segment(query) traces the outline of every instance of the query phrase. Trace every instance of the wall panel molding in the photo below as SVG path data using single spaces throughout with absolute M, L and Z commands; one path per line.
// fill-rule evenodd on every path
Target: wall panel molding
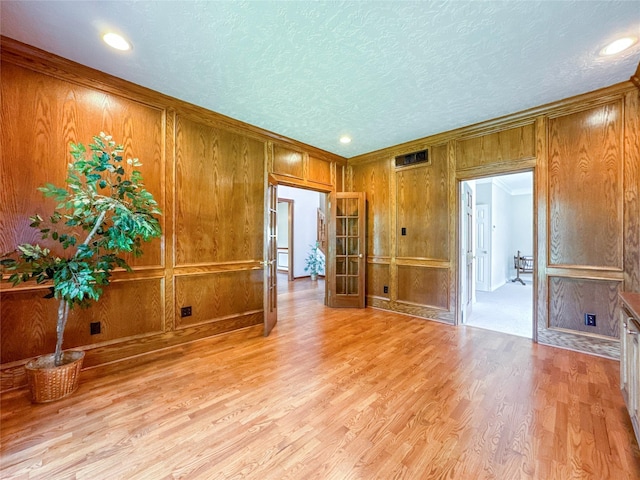
M 579 335 L 566 331 L 550 329 L 542 329 L 538 331 L 538 339 L 539 343 L 566 349 L 600 356 L 617 360 L 620 355 L 619 340 L 611 340 L 584 335 Z
M 1 133 L 2 156 L 3 160 L 0 164 L 0 174 L 2 181 L 0 200 L 5 207 L 2 213 L 3 234 L 0 238 L 0 252 L 10 251 L 19 243 L 38 242 L 58 254 L 64 253 L 58 243 L 50 239 L 42 242 L 36 230 L 29 227 L 29 216 L 39 212 L 46 219 L 52 212 L 56 202 L 52 199 L 45 199 L 36 188 L 45 183 L 64 184 L 68 163 L 70 159 L 69 142 L 88 144 L 101 131 L 107 132 L 124 146 L 123 157 L 128 158 L 138 157 L 142 164 L 140 168 L 146 188 L 155 196 L 161 209 L 165 209 L 164 179 L 162 174 L 165 160 L 163 141 L 165 110 L 126 98 L 93 91 L 89 88 L 52 77 L 47 77 L 22 67 L 3 63 L 0 88 L 2 117 L 12 121 L 4 121 Z M 156 239 L 145 245 L 145 254 L 140 258 L 126 257 L 133 267 L 163 267 L 163 239 Z M 166 218 L 160 218 L 161 226 L 165 226 Z
M 485 165 L 471 167 L 464 169 L 456 169 L 455 174 L 456 180 L 463 181 L 471 179 L 523 172 L 532 170 L 537 166 L 537 162 L 536 158 L 524 158 L 505 162 L 497 162 Z
M 367 224 L 368 228 L 367 243 L 367 253 L 369 257 L 391 258 L 391 238 L 390 217 L 391 213 L 390 182 L 390 161 L 385 161 L 369 164 L 358 169 L 357 174 L 351 171 L 351 188 L 355 191 L 367 191 Z
M 449 230 L 450 215 L 455 209 L 449 202 L 450 183 L 447 144 L 431 147 L 432 163 L 408 170 L 395 170 L 396 198 L 396 218 L 398 223 L 396 235 L 397 248 L 396 253 L 397 257 L 409 257 L 437 259 L 443 261 L 450 261 L 449 238 L 454 233 Z
M 619 314 L 620 302 L 618 294 L 621 290 L 622 281 L 598 280 L 548 275 L 547 279 L 549 296 L 547 328 L 568 331 L 577 334 L 595 335 L 615 339 L 619 338 Z M 584 316 L 588 313 L 595 314 L 597 322 L 595 327 L 585 325 Z
M 578 278 L 594 280 L 600 280 L 623 281 L 624 276 L 622 271 L 593 267 L 571 266 L 573 267 L 552 267 L 548 266 L 545 273 L 549 276 L 555 276 L 569 278 Z
M 367 296 L 367 305 L 371 307 L 409 315 L 422 318 L 433 321 L 450 325 L 454 325 L 455 317 L 453 313 L 438 309 L 431 308 L 426 306 L 407 302 L 381 299 Z
M 116 280 L 105 291 L 101 300 L 87 309 L 75 308 L 71 310 L 64 338 L 63 348 L 88 348 L 125 341 L 133 337 L 139 338 L 164 332 L 164 277 Z M 3 292 L 0 307 L 2 321 L 1 352 L 2 367 L 47 352 L 53 352 L 55 347 L 57 310 L 58 302 L 43 298 L 48 292 L 47 287 L 38 289 L 17 289 Z M 90 335 L 90 322 L 101 322 L 101 333 L 97 335 Z
M 263 270 L 252 270 L 224 271 L 212 273 L 202 273 L 197 275 L 179 276 L 175 278 L 175 308 L 176 328 L 200 324 L 219 319 L 245 315 L 249 312 L 253 313 L 262 311 L 263 305 Z M 181 318 L 179 309 L 186 306 L 192 307 L 192 316 Z M 242 288 L 237 287 L 242 284 Z
M 333 179 L 334 175 L 333 171 L 334 169 L 332 163 L 316 158 L 312 156 L 308 156 L 308 172 L 307 177 L 310 182 L 323 184 L 329 186 L 333 186 L 335 182 Z
M 506 163 L 518 160 L 528 160 L 535 159 L 535 128 L 533 121 L 531 123 L 493 133 L 456 140 L 456 168 L 460 171 L 470 168 L 499 163 Z
M 263 195 L 264 143 L 256 140 L 215 128 L 178 116 L 176 124 L 176 197 L 175 202 L 176 266 L 213 262 L 245 260 L 259 260 L 262 256 Z
M 424 229 L 424 238 L 438 238 L 440 229 L 423 227 L 430 210 L 420 203 L 431 199 L 423 181 L 411 181 L 401 169 L 388 176 L 389 216 L 378 218 L 376 225 L 368 227 L 369 245 L 387 242 L 380 232 L 388 232 L 390 254 L 380 255 L 389 257 L 389 298 L 384 298 L 377 290 L 368 296 L 368 305 L 440 320 L 455 319 L 459 308 L 457 293 L 459 286 L 457 220 L 460 214 L 457 196 L 458 181 L 525 171 L 534 171 L 534 246 L 536 261 L 534 280 L 534 341 L 613 358 L 618 357 L 618 339 L 613 337 L 618 305 L 613 293 L 619 290 L 640 290 L 640 193 L 639 92 L 631 82 L 624 83 L 486 122 L 431 136 L 349 159 L 353 190 L 371 191 L 363 179 L 375 176 L 376 168 L 388 168 L 397 152 L 411 151 L 419 147 L 447 144 L 448 187 L 437 208 L 448 212 L 449 232 L 446 236 L 450 251 L 446 258 L 424 253 L 421 244 L 410 241 L 411 248 L 421 249 L 419 253 L 403 251 L 401 229 L 406 226 L 407 234 Z M 581 332 L 578 325 L 566 322 L 567 312 L 581 312 L 587 301 L 576 292 L 589 290 L 591 285 L 598 285 L 592 294 L 604 303 L 598 316 L 605 331 L 600 334 Z M 449 295 L 446 313 L 426 304 L 446 305 L 438 297 L 440 282 L 431 285 L 412 278 L 406 269 L 424 269 L 436 265 L 444 268 L 449 278 Z M 564 283 L 549 292 L 551 278 Z M 426 167 L 417 167 L 410 175 L 419 175 Z M 406 200 L 413 197 L 421 200 L 411 203 Z
M 445 143 L 449 141 L 489 134 L 529 124 L 538 117 L 543 116 L 561 115 L 573 109 L 587 109 L 594 105 L 606 103 L 627 93 L 630 89 L 636 87 L 629 81 L 622 82 L 599 90 L 579 95 L 512 114 L 456 129 L 417 139 L 394 146 L 349 158 L 348 165 L 353 166 L 384 160 L 392 159 L 398 152 L 410 151 L 420 145 L 435 145 Z
M 624 107 L 625 115 L 624 128 L 625 132 L 624 141 L 624 232 L 623 238 L 624 248 L 624 287 L 626 291 L 640 292 L 640 89 L 626 93 L 624 100 Z M 640 64 L 636 75 L 640 75 Z
M 15 64 L 72 83 L 145 103 L 150 106 L 173 109 L 186 116 L 190 116 L 204 122 L 213 121 L 215 126 L 246 135 L 290 145 L 295 148 L 309 153 L 318 158 L 344 165 L 348 162 L 345 158 L 284 136 L 240 121 L 221 114 L 160 93 L 88 67 L 6 37 L 0 35 L 0 52 L 3 62 Z
M 305 173 L 304 156 L 302 152 L 276 144 L 274 144 L 273 149 L 274 153 L 273 162 L 273 168 L 272 172 L 284 176 L 289 176 L 301 180 L 305 180 Z
M 556 266 L 580 265 L 623 270 L 623 223 L 624 219 L 623 188 L 624 157 L 623 152 L 623 106 L 620 98 L 614 102 L 548 119 L 549 212 L 548 265 Z
M 397 272 L 398 284 L 397 289 L 398 293 L 397 302 L 403 303 L 407 305 L 414 305 L 429 307 L 449 311 L 450 307 L 449 302 L 449 279 L 450 269 L 418 266 L 403 265 L 397 264 Z
M 159 355 L 164 351 L 174 346 L 194 341 L 211 336 L 244 329 L 248 332 L 247 337 L 262 337 L 262 313 L 259 313 L 196 326 L 161 334 L 132 339 L 117 344 L 107 345 L 85 350 L 86 355 L 83 364 L 83 378 L 86 371 L 98 367 L 121 361 L 128 361 L 133 365 L 140 361 L 142 357 L 148 354 Z M 0 370 L 0 389 L 3 392 L 26 386 L 26 377 L 24 366 L 28 359 L 13 363 L 4 365 Z
M 368 297 L 376 297 L 380 299 L 389 300 L 390 272 L 390 264 L 376 263 L 367 263 L 366 282 L 367 280 L 366 290 Z M 387 292 L 383 291 L 385 286 L 387 287 Z
M 28 228 L 28 215 L 39 212 L 42 202 L 36 187 L 45 182 L 60 183 L 65 179 L 69 141 L 88 143 L 100 131 L 108 132 L 125 145 L 125 156 L 140 158 L 146 187 L 154 194 L 162 210 L 163 238 L 144 246 L 145 255 L 133 261 L 134 273 L 114 272 L 114 283 L 83 320 L 72 319 L 65 349 L 72 344 L 86 351 L 85 364 L 88 368 L 205 337 L 262 323 L 262 282 L 264 187 L 267 165 L 273 165 L 273 144 L 299 152 L 308 164 L 303 169 L 307 187 L 326 191 L 342 187 L 345 158 L 153 91 L 0 36 L 2 119 L 10 118 L 0 132 L 0 176 L 2 180 L 0 222 L 3 234 L 0 238 L 0 251 L 12 250 L 19 243 L 38 240 Z M 52 352 L 49 315 L 55 320 L 56 302 L 41 303 L 39 287 L 13 288 L 5 284 L 0 286 L 0 304 L 6 311 L 0 325 L 2 343 L 1 390 L 25 385 L 23 365 L 32 356 Z M 86 338 L 86 321 L 95 317 L 104 323 L 102 338 Z M 29 323 L 9 320 L 23 309 L 39 316 L 34 328 L 22 328 Z M 193 302 L 196 307 L 192 317 L 179 317 L 181 302 Z

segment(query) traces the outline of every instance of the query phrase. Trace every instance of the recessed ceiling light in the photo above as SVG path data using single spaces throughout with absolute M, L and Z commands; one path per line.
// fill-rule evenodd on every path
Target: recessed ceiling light
M 614 41 L 601 50 L 600 54 L 606 56 L 613 55 L 621 52 L 627 49 L 633 45 L 637 42 L 637 38 L 633 37 L 625 37 Z
M 112 32 L 110 32 L 103 35 L 103 39 L 107 44 L 113 48 L 118 49 L 116 50 L 126 51 L 131 49 L 131 44 L 124 38 L 120 35 Z
M 340 137 L 340 142 L 343 144 L 349 144 L 351 142 L 351 138 L 350 137 L 345 135 Z

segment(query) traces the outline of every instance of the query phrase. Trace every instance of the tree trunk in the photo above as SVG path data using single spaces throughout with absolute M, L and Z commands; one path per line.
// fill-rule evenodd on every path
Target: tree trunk
M 63 300 L 60 300 L 58 311 L 58 315 L 56 329 L 57 337 L 55 353 L 54 358 L 54 362 L 56 366 L 60 366 L 62 363 L 62 352 L 63 336 L 69 313 L 69 304 Z
M 69 313 L 70 305 L 69 303 L 61 299 L 58 311 L 56 330 L 57 336 L 55 353 L 54 358 L 54 362 L 56 366 L 60 366 L 62 363 L 62 349 L 64 330 L 65 329 Z M 98 217 L 92 229 L 85 239 L 82 245 L 88 245 L 95 234 L 102 224 L 106 215 L 107 211 L 102 211 Z

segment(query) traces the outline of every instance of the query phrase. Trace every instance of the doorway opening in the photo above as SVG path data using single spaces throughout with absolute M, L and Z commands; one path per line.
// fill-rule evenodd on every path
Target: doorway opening
M 533 339 L 533 320 L 534 246 L 533 171 L 461 181 L 461 257 L 460 261 L 461 297 L 461 323 L 467 325 L 525 337 Z
M 277 200 L 277 228 L 276 232 L 277 248 L 277 274 L 286 273 L 288 280 L 293 281 L 294 279 L 292 258 L 293 260 L 294 220 L 294 200 L 279 197 Z
M 285 185 L 278 185 L 278 215 L 276 236 L 278 253 L 278 296 L 293 295 L 296 291 L 313 289 L 317 290 L 319 301 L 324 301 L 325 291 L 324 268 L 320 271 L 317 280 L 311 280 L 309 272 L 305 270 L 306 260 L 310 253 L 313 246 L 318 244 L 318 254 L 323 260 L 326 255 L 326 193 Z

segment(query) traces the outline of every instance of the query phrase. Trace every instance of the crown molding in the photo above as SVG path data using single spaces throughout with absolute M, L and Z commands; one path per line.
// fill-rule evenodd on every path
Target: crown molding
M 190 116 L 223 128 L 227 128 L 263 140 L 269 140 L 301 150 L 316 158 L 342 165 L 348 164 L 346 158 L 244 122 L 164 94 L 111 75 L 7 37 L 0 35 L 0 57 L 2 61 L 91 88 L 97 89 L 158 108 L 175 110 L 179 115 Z

